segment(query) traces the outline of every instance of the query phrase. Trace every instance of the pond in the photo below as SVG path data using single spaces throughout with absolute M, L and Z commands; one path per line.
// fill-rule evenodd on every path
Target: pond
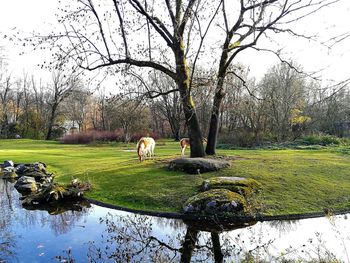
M 341 262 L 349 262 L 350 246 L 350 227 L 348 215 L 290 221 L 279 221 L 259 222 L 245 227 L 241 226 L 231 226 L 231 230 L 221 228 L 220 224 L 214 224 L 214 228 L 193 223 L 186 223 L 179 219 L 170 219 L 136 214 L 107 208 L 83 202 L 60 208 L 47 207 L 43 210 L 27 210 L 21 207 L 20 196 L 14 188 L 12 183 L 0 179 L 0 262 L 181 262 L 241 262 L 250 258 L 262 262 L 281 262 L 285 260 L 316 261 L 337 259 Z

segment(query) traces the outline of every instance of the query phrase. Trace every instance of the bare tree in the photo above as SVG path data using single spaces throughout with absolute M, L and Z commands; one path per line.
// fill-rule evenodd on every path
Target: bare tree
M 57 70 L 52 73 L 52 82 L 49 88 L 49 92 L 47 96 L 47 103 L 49 107 L 48 123 L 47 130 L 46 139 L 48 140 L 52 139 L 53 126 L 54 126 L 60 104 L 78 87 L 82 84 L 79 79 L 76 75 L 72 74 L 66 75 L 66 73 L 60 70 Z
M 11 88 L 14 84 L 12 80 L 12 76 L 5 73 L 0 72 L 0 101 L 1 105 L 0 112 L 0 135 L 4 136 L 6 139 L 8 135 L 9 125 L 9 118 L 8 111 L 10 102 L 11 92 Z
M 79 87 L 75 88 L 77 89 L 72 90 L 71 94 L 67 99 L 64 104 L 65 112 L 65 114 L 69 120 L 71 120 L 73 123 L 78 125 L 78 129 L 80 133 L 81 132 L 86 131 L 86 128 L 88 120 L 87 118 L 88 112 L 88 108 L 92 107 L 91 103 L 91 99 L 92 95 L 90 92 L 83 89 L 79 89 Z
M 45 107 L 44 94 L 44 86 L 40 80 L 38 84 L 35 80 L 33 76 L 31 79 L 31 88 L 32 88 L 34 104 L 32 112 L 33 112 L 33 120 L 32 120 L 34 132 L 33 136 L 37 139 L 42 137 L 41 133 L 44 129 L 45 125 L 44 117 L 45 113 L 45 109 L 48 107 Z
M 180 95 L 176 92 L 172 92 L 168 94 L 164 94 L 168 91 L 176 89 L 176 83 L 170 78 L 163 74 L 159 74 L 155 71 L 151 76 L 151 84 L 154 90 L 159 92 L 160 96 L 154 101 L 153 105 L 157 110 L 159 114 L 165 117 L 169 124 L 172 133 L 172 137 L 176 140 L 180 140 L 180 131 L 183 118 L 182 113 L 182 106 L 180 102 Z M 150 89 L 147 90 L 150 91 Z
M 224 31 L 222 50 L 218 69 L 215 95 L 213 103 L 206 153 L 211 155 L 215 153 L 219 123 L 219 113 L 222 102 L 225 95 L 224 82 L 229 67 L 239 53 L 249 48 L 253 48 L 257 45 L 258 41 L 269 33 L 287 33 L 299 37 L 309 38 L 309 37 L 296 33 L 289 25 L 307 16 L 316 12 L 316 11 L 337 1 L 329 0 L 306 1 L 294 0 L 241 0 L 234 3 L 227 4 L 224 0 L 221 11 L 222 19 L 221 27 Z M 273 51 L 278 57 L 279 51 Z M 235 15 L 231 10 L 238 10 Z
M 265 76 L 261 84 L 261 95 L 265 100 L 265 111 L 270 120 L 270 127 L 274 134 L 276 134 L 278 141 L 285 141 L 291 133 L 292 129 L 292 115 L 296 110 L 303 111 L 305 106 L 305 92 L 306 86 L 305 79 L 300 76 L 297 72 L 284 63 L 271 68 L 269 72 Z
M 293 31 L 293 23 L 339 0 L 311 0 L 307 1 L 293 0 L 243 0 L 232 2 L 221 0 L 212 1 L 202 0 L 149 1 L 127 0 L 118 1 L 112 0 L 77 0 L 64 7 L 65 13 L 59 20 L 64 27 L 64 31 L 51 34 L 40 38 L 39 43 L 48 42 L 54 47 L 59 48 L 56 57 L 60 62 L 71 58 L 80 68 L 90 71 L 102 69 L 106 69 L 111 73 L 141 71 L 143 75 L 148 74 L 145 69 L 149 68 L 159 71 L 173 79 L 177 86 L 172 92 L 179 92 L 190 139 L 192 157 L 204 156 L 204 150 L 201 141 L 201 132 L 192 89 L 194 85 L 194 76 L 196 72 L 197 63 L 216 64 L 216 57 L 220 57 L 217 68 L 214 100 L 213 101 L 206 154 L 215 154 L 221 104 L 225 95 L 224 83 L 229 67 L 238 55 L 249 48 L 262 49 L 257 47 L 258 41 L 272 33 L 285 33 L 296 37 L 311 38 Z M 222 38 L 220 46 L 217 42 L 210 41 L 208 36 L 219 31 Z M 148 92 L 149 97 L 158 97 L 165 92 Z M 210 31 L 213 24 L 218 25 L 214 33 Z M 270 50 L 280 58 L 280 52 L 276 50 Z M 170 90 L 164 93 L 169 94 Z
M 67 12 L 59 21 L 65 26 L 65 32 L 44 37 L 40 41 L 51 41 L 52 45 L 65 53 L 57 52 L 57 58 L 61 61 L 71 57 L 79 67 L 90 71 L 113 66 L 128 66 L 117 68 L 127 70 L 131 67 L 144 68 L 151 68 L 162 72 L 174 80 L 177 85 L 177 90 L 180 94 L 182 106 L 188 127 L 188 133 L 191 140 L 191 157 L 205 156 L 204 149 L 202 143 L 202 135 L 200 129 L 193 99 L 191 95 L 190 73 L 188 58 L 188 50 L 191 45 L 192 30 L 195 18 L 193 13 L 207 5 L 221 5 L 221 1 L 217 4 L 202 0 L 194 0 L 184 1 L 180 0 L 172 1 L 153 2 L 133 0 L 125 0 L 121 1 L 111 0 L 102 4 L 98 1 L 90 0 L 78 0 L 76 6 L 71 5 L 66 8 Z M 215 16 L 217 8 L 213 11 L 209 10 L 205 17 L 203 15 L 203 21 L 207 20 L 208 16 Z M 68 41 L 69 45 L 64 45 Z

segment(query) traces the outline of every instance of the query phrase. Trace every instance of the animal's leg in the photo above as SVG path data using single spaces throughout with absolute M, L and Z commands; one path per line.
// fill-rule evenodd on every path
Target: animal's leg
M 182 153 L 181 151 L 183 157 L 185 154 L 186 147 L 185 145 L 182 149 Z

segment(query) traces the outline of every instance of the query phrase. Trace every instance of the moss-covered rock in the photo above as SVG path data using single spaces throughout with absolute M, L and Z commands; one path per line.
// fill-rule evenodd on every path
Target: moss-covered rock
M 183 208 L 185 213 L 215 214 L 229 213 L 240 214 L 247 212 L 247 207 L 246 202 L 243 196 L 237 193 L 230 191 L 226 189 L 213 189 L 198 194 L 188 199 Z
M 213 177 L 203 181 L 203 182 L 201 186 L 201 191 L 207 191 L 211 189 L 226 189 L 240 194 L 246 197 L 251 195 L 251 194 L 256 192 L 261 188 L 261 184 L 255 180 L 253 179 L 238 177 Z
M 22 202 L 22 205 L 28 205 L 47 204 L 59 202 L 67 200 L 78 199 L 82 198 L 85 191 L 88 191 L 92 186 L 88 183 L 82 183 L 78 181 L 73 180 L 71 184 L 67 185 L 63 185 L 55 183 L 51 183 L 43 185 L 40 191 L 25 197 Z

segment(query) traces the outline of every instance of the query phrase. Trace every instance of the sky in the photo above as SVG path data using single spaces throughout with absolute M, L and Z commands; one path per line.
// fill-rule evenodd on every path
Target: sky
M 303 66 L 305 71 L 312 72 L 321 70 L 322 77 L 325 79 L 339 81 L 350 78 L 350 37 L 329 49 L 317 43 L 311 41 L 299 40 L 278 36 L 276 39 L 279 48 L 284 47 L 284 58 L 291 58 Z M 1 0 L 0 17 L 0 36 L 1 36 L 14 29 L 23 32 L 46 32 L 56 24 L 55 15 L 57 11 L 57 0 Z M 309 34 L 317 32 L 321 42 L 345 32 L 350 32 L 350 0 L 339 0 L 341 1 L 316 13 L 297 25 L 297 31 L 301 33 Z M 1 52 L 7 57 L 6 61 L 11 72 L 16 75 L 26 73 L 38 75 L 42 75 L 44 80 L 48 73 L 35 66 L 42 61 L 43 55 L 29 52 L 25 55 L 19 56 L 20 51 L 19 47 L 7 42 L 1 37 L 0 38 L 0 46 L 6 48 Z M 271 65 L 278 63 L 278 59 L 270 54 L 261 53 L 257 54 L 255 51 L 242 52 L 237 58 L 237 61 L 249 66 L 251 76 L 255 76 L 259 80 Z

